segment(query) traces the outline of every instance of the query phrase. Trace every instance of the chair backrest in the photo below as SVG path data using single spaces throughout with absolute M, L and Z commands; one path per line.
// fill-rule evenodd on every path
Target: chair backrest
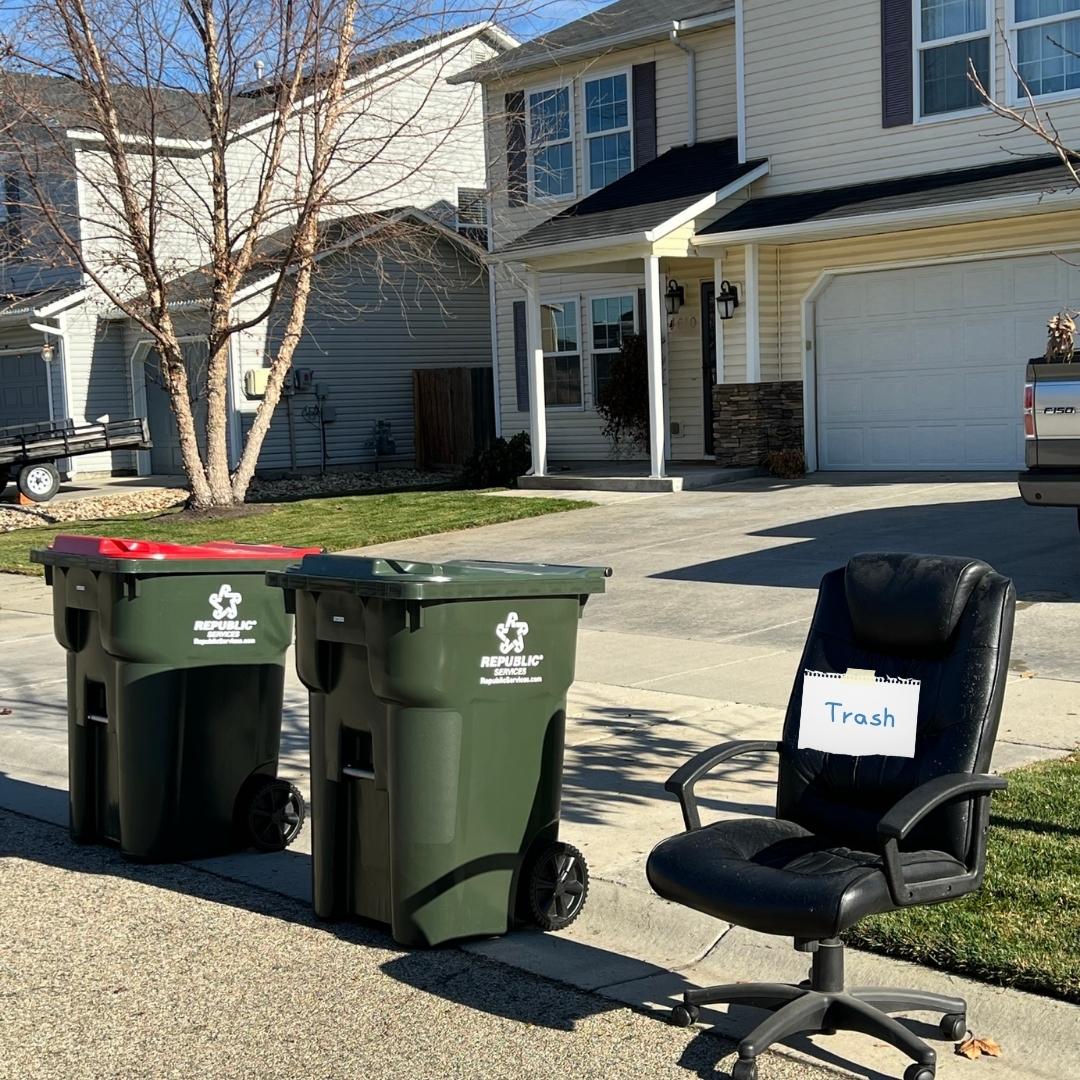
M 877 850 L 876 825 L 882 814 L 907 792 L 938 775 L 987 771 L 999 722 L 1010 653 L 1015 603 L 1013 584 L 982 561 L 964 558 L 901 554 L 862 554 L 825 576 L 786 714 L 777 793 L 777 815 L 857 850 Z M 843 673 L 850 668 L 873 669 L 879 674 L 922 681 L 914 758 L 875 756 L 854 757 L 797 749 L 803 675 L 806 670 Z M 915 829 L 903 846 L 908 849 L 935 849 L 964 859 L 972 837 L 971 802 L 962 800 L 938 810 Z

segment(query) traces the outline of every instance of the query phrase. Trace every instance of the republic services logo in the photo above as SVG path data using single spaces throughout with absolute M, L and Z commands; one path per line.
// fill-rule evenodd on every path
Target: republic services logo
M 213 615 L 216 620 L 231 620 L 237 618 L 239 605 L 243 599 L 242 594 L 236 592 L 227 584 L 223 584 L 218 591 L 210 595 L 209 602 L 213 611 Z
M 503 655 L 524 653 L 525 648 L 525 639 L 529 631 L 529 623 L 519 620 L 517 612 L 509 612 L 505 622 L 496 625 L 496 634 L 500 642 L 500 653 Z

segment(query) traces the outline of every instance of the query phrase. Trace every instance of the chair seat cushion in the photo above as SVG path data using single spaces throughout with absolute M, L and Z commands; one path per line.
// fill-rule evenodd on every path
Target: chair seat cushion
M 853 850 L 812 833 L 793 822 L 780 819 L 742 818 L 728 820 L 668 838 L 652 850 L 646 872 L 651 886 L 662 897 L 743 927 L 772 934 L 815 939 L 833 938 L 866 915 L 894 909 L 879 854 Z M 921 882 L 962 875 L 966 868 L 950 855 L 937 851 L 900 853 L 906 881 Z

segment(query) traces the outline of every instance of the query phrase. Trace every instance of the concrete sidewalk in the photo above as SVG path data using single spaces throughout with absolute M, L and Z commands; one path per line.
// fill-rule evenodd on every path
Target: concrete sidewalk
M 761 481 L 718 492 L 611 499 L 595 509 L 380 546 L 379 553 L 428 558 L 476 557 L 610 564 L 616 568 L 609 595 L 590 602 L 581 628 L 578 673 L 569 704 L 563 835 L 586 852 L 595 878 L 588 907 L 567 935 L 518 934 L 466 948 L 660 1015 L 685 986 L 754 979 L 802 979 L 807 961 L 787 941 L 750 934 L 661 901 L 649 891 L 642 868 L 652 844 L 680 828 L 678 806 L 661 788 L 665 777 L 695 751 L 730 738 L 777 738 L 821 572 L 847 559 L 855 526 L 860 548 L 973 551 L 1015 578 L 1020 596 L 1013 664 L 993 767 L 999 770 L 1040 758 L 1060 756 L 1080 744 L 1080 695 L 1074 643 L 1080 633 L 1080 577 L 1059 553 L 1076 542 L 1075 525 L 1047 512 L 1036 537 L 1011 484 L 930 482 L 807 483 L 776 491 Z M 0 636 L 11 658 L 0 681 L 0 705 L 12 709 L 0 726 L 0 804 L 49 820 L 65 821 L 66 749 L 62 655 L 53 641 L 48 595 L 39 581 L 0 580 Z M 851 983 L 921 986 L 965 996 L 976 1032 L 997 1039 L 1006 1049 L 1002 1061 L 967 1062 L 938 1041 L 940 1080 L 989 1076 L 1057 1080 L 1080 1053 L 1080 1008 L 1049 999 L 995 988 L 865 954 L 849 956 Z M 306 901 L 310 885 L 305 833 L 296 849 L 280 856 L 211 860 L 198 869 Z M 702 790 L 706 811 L 716 816 L 772 811 L 774 761 L 732 763 Z M 796 1040 L 794 1052 L 875 1080 L 900 1076 L 906 1063 L 898 1052 L 859 1035 Z M 289 665 L 281 772 L 306 782 L 306 699 Z M 744 1033 L 752 1023 L 749 1012 L 705 1013 L 718 1030 Z

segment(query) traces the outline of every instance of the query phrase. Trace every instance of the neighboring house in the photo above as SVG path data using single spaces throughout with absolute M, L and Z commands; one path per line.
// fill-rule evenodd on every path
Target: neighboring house
M 260 470 L 371 464 L 386 457 L 408 461 L 412 456 L 412 368 L 488 364 L 490 356 L 490 295 L 477 241 L 486 244 L 486 206 L 476 203 L 485 186 L 482 108 L 475 89 L 446 79 L 517 45 L 506 33 L 486 22 L 433 38 L 400 43 L 368 59 L 348 87 L 363 116 L 344 119 L 351 138 L 362 144 L 369 124 L 400 125 L 404 139 L 361 171 L 348 161 L 341 168 L 359 175 L 360 197 L 336 180 L 337 198 L 352 216 L 323 251 L 304 335 L 293 362 L 311 375 L 294 399 L 278 408 L 259 463 Z M 154 451 L 105 453 L 73 459 L 78 473 L 180 472 L 176 428 L 146 333 L 113 308 L 77 268 L 43 249 L 47 233 L 28 221 L 17 169 L 2 176 L 0 223 L 7 242 L 0 255 L 0 426 L 71 416 L 78 423 L 136 415 L 148 416 Z M 94 184 L 88 184 L 101 137 L 71 123 L 73 83 L 62 79 L 35 79 L 39 99 L 51 104 L 78 163 L 71 177 L 57 176 L 57 204 L 76 226 L 85 254 L 95 266 L 110 267 L 108 246 L 97 223 L 109 214 Z M 235 338 L 231 353 L 229 437 L 234 462 L 258 401 L 258 384 L 244 374 L 267 363 L 265 340 L 276 324 L 272 315 L 268 324 Z M 194 201 L 208 174 L 204 122 L 188 95 L 176 94 L 168 135 L 177 152 L 171 163 Z M 257 84 L 232 106 L 238 137 L 230 144 L 233 206 L 246 195 L 245 174 L 258 167 L 260 138 L 269 114 Z M 347 250 L 372 231 L 407 222 L 433 269 L 386 257 L 381 265 Z M 162 260 L 177 280 L 197 277 L 207 257 L 196 234 L 173 228 L 162 239 Z M 185 349 L 196 377 L 206 350 L 197 296 L 178 304 L 177 317 L 190 336 Z M 256 274 L 237 298 L 241 317 L 258 310 L 266 282 Z M 389 422 L 395 446 L 374 438 L 378 421 Z M 139 109 L 139 97 L 120 94 L 122 108 Z M 41 358 L 45 340 L 57 347 L 51 364 Z M 378 109 L 369 107 L 373 84 L 378 90 Z M 372 216 L 361 229 L 357 209 Z M 321 416 L 313 438 L 313 408 Z
M 1039 108 L 1049 107 L 1066 144 L 1080 145 L 1080 62 L 1068 44 L 1080 38 L 1080 0 L 828 0 L 673 0 L 660 11 L 648 0 L 620 1 L 464 74 L 484 84 L 488 128 L 502 432 L 531 430 L 537 474 L 554 464 L 605 459 L 611 452 L 594 405 L 613 351 L 628 330 L 645 333 L 650 358 L 651 474 L 661 476 L 672 462 L 757 463 L 770 448 L 802 447 L 810 469 L 1010 469 L 1022 464 L 1021 391 L 1025 358 L 1043 353 L 1047 317 L 1080 302 L 1080 192 L 1044 145 L 981 107 L 967 76 L 969 61 L 999 100 L 1027 105 L 1007 57 L 1014 56 Z M 734 290 L 718 319 L 717 293 L 726 281 Z

